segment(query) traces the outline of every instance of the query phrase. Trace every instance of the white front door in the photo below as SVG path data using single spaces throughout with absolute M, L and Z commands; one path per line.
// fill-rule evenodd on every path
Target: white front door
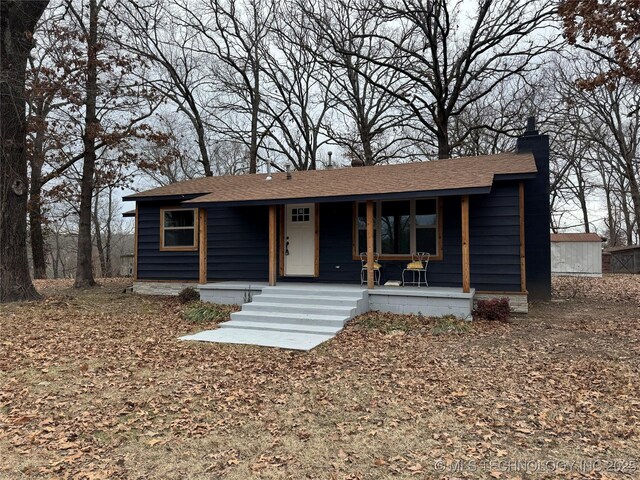
M 313 276 L 315 273 L 315 255 L 316 247 L 315 243 L 316 239 L 315 230 L 315 204 L 298 204 L 296 205 L 287 205 L 285 209 L 285 275 L 290 276 Z

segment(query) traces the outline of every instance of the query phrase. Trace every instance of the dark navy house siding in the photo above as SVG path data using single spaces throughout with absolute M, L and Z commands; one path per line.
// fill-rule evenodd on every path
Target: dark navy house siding
M 138 229 L 138 243 L 137 280 L 164 280 L 187 281 L 197 281 L 199 276 L 199 257 L 197 251 L 180 252 L 170 251 L 160 251 L 160 208 L 169 207 L 180 207 L 176 203 L 138 202 Z
M 493 291 L 520 291 L 519 236 L 519 199 L 517 181 L 494 184 L 491 194 L 470 196 L 470 230 L 471 284 L 476 290 Z M 212 206 L 207 209 L 207 281 L 246 281 L 265 282 L 268 277 L 268 206 Z M 319 244 L 320 278 L 279 277 L 279 281 L 359 283 L 361 262 L 352 258 L 353 205 L 349 202 L 319 204 Z M 160 208 L 177 205 L 140 202 L 138 209 L 138 280 L 164 280 L 197 281 L 199 276 L 198 252 L 160 252 Z M 430 262 L 428 269 L 428 283 L 434 286 L 461 287 L 461 197 L 442 197 L 443 227 L 443 259 Z M 388 261 L 383 261 L 382 281 L 401 279 L 401 273 L 407 261 Z
M 495 183 L 490 195 L 469 196 L 470 210 L 470 249 L 471 285 L 478 290 L 487 291 L 520 291 L 520 227 L 519 204 L 519 187 L 517 182 Z
M 254 281 L 265 282 L 268 278 L 268 207 L 264 206 L 232 207 L 222 206 L 215 206 L 207 209 L 207 277 L 209 281 Z

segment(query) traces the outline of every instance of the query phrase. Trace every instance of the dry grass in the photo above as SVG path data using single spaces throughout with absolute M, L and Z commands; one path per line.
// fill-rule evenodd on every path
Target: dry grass
M 640 317 L 637 306 L 612 293 L 613 302 L 587 293 L 534 306 L 531 313 L 506 324 L 476 323 L 466 330 L 421 317 L 359 318 L 335 339 L 307 354 L 255 347 L 176 342 L 176 337 L 211 325 L 195 325 L 183 319 L 184 306 L 174 300 L 122 294 L 124 284 L 114 280 L 99 288 L 77 292 L 66 283 L 49 281 L 38 286 L 48 297 L 42 302 L 1 306 L 0 372 L 0 478 L 300 478 L 376 478 L 417 476 L 421 478 L 557 478 L 549 469 L 558 463 L 528 464 L 548 471 L 524 473 L 505 461 L 576 461 L 572 472 L 562 471 L 564 478 L 640 478 L 640 386 Z M 464 471 L 438 471 L 440 461 L 464 461 Z M 603 462 L 589 472 L 587 460 Z M 640 277 L 624 279 L 639 285 Z

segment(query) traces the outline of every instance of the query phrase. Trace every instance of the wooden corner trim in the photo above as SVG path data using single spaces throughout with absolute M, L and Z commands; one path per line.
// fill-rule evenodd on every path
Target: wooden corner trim
M 467 293 L 470 292 L 470 256 L 469 233 L 469 195 L 463 195 L 461 200 L 462 234 L 462 284 L 463 292 Z
M 199 284 L 207 284 L 207 213 L 206 209 L 202 208 L 198 210 L 199 240 Z
M 520 223 L 519 227 L 520 245 L 520 269 L 521 277 L 520 286 L 522 292 L 527 292 L 526 277 L 526 259 L 525 236 L 525 208 L 524 181 L 519 181 L 519 217 Z

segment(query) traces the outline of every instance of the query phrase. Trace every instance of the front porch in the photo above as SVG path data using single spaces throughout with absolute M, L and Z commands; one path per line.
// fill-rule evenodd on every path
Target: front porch
M 205 331 L 181 338 L 187 340 L 221 343 L 247 344 L 307 351 L 332 338 L 354 317 L 370 310 L 407 314 L 419 314 L 427 316 L 438 316 L 451 315 L 464 319 L 470 319 L 473 302 L 474 291 L 467 293 L 455 288 L 431 287 L 381 287 L 373 289 L 351 284 L 306 283 L 290 282 L 276 286 L 263 283 L 241 282 L 221 282 L 198 285 L 202 301 L 223 304 L 242 304 L 242 311 L 233 313 L 230 320 L 221 324 L 219 329 Z
M 314 296 L 314 292 L 320 292 L 329 289 L 337 292 L 341 291 L 350 292 L 356 290 L 365 292 L 366 302 L 366 311 L 371 310 L 403 314 L 420 314 L 426 316 L 439 316 L 452 315 L 462 319 L 471 319 L 475 289 L 471 288 L 469 292 L 464 292 L 462 288 L 444 287 L 412 287 L 378 286 L 374 289 L 369 289 L 352 284 L 334 284 L 294 282 L 281 282 L 279 286 L 304 290 L 310 296 Z M 240 305 L 251 302 L 254 296 L 262 293 L 265 288 L 269 286 L 267 282 L 235 282 L 231 281 L 202 284 L 198 285 L 202 301 L 220 304 L 236 304 Z

